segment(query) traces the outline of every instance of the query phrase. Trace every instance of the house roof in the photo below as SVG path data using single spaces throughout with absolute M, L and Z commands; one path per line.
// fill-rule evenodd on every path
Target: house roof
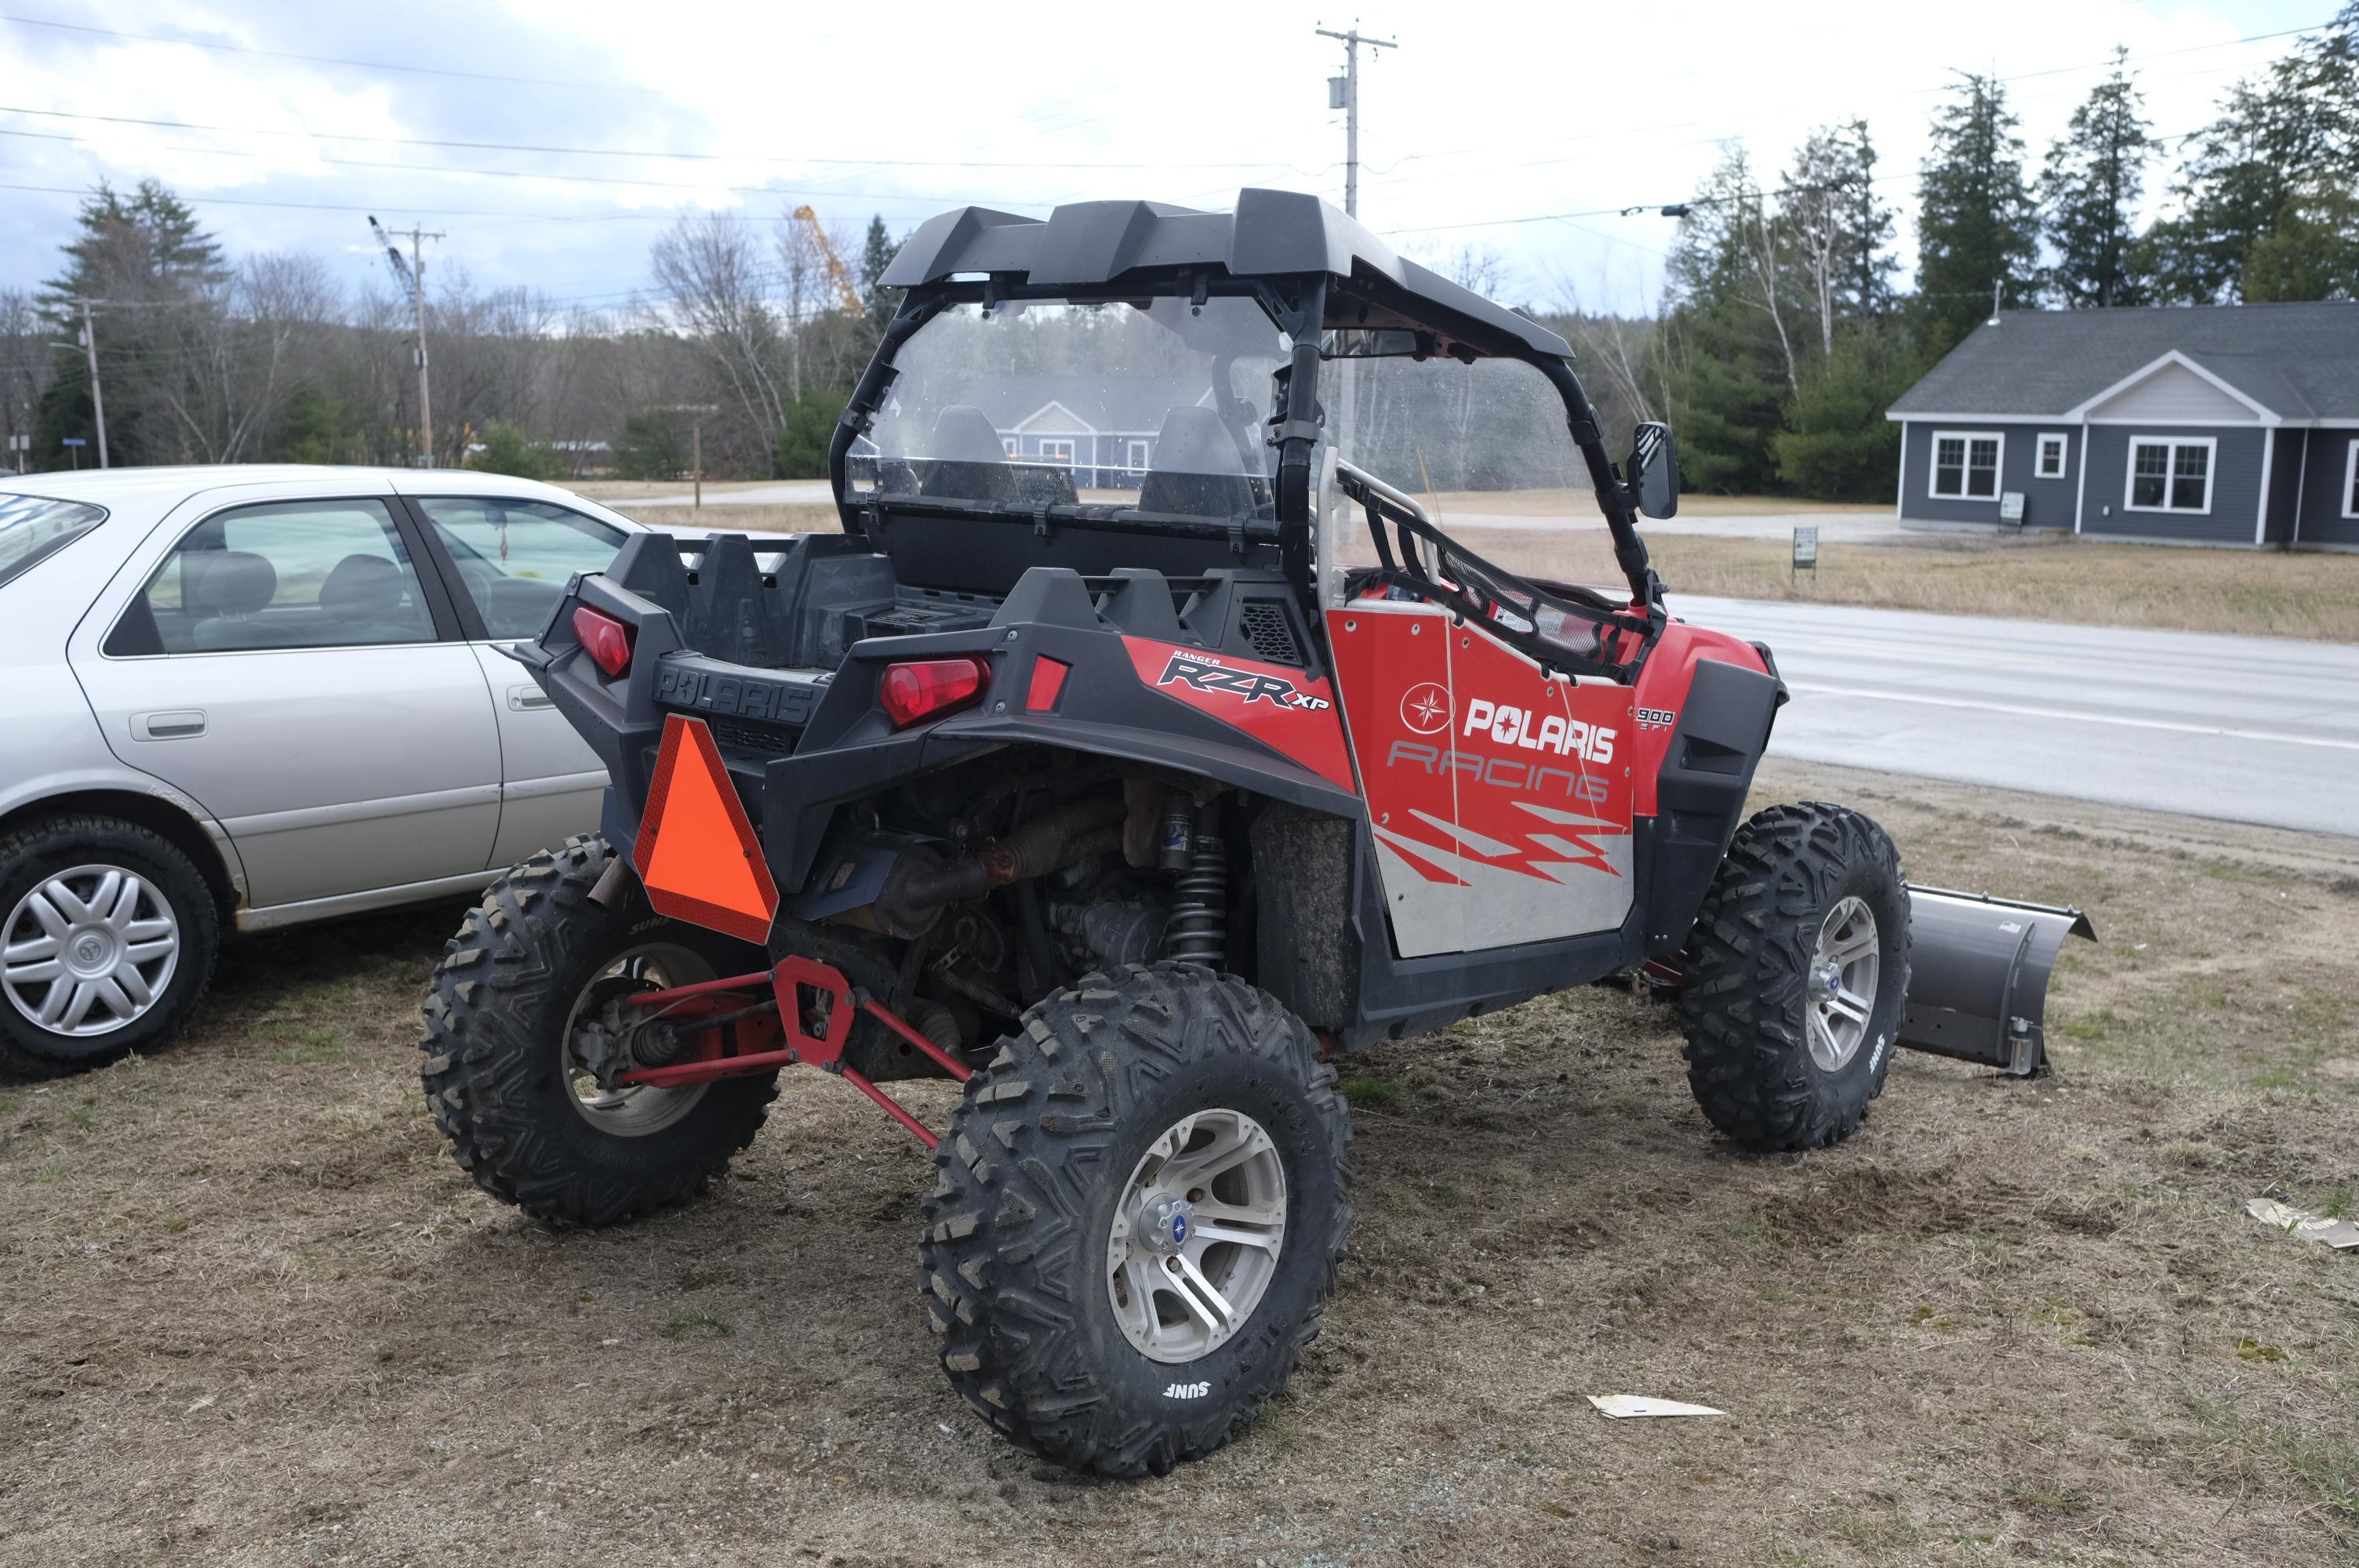
M 2175 352 L 2290 424 L 2359 419 L 2359 303 L 2326 302 L 2056 311 L 2010 310 L 1975 330 L 1891 406 L 1891 415 L 2026 417 L 2067 416 Z

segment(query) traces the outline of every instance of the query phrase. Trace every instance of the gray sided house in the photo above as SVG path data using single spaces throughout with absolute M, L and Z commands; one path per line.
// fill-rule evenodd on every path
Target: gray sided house
M 965 391 L 991 419 L 1007 458 L 1022 462 L 1060 464 L 1072 468 L 1077 488 L 1137 489 L 1150 466 L 1170 408 L 1170 382 L 1161 377 L 1061 376 L 1050 374 L 974 377 Z M 1199 405 L 1210 407 L 1212 397 L 1208 389 Z
M 2359 303 L 2006 312 L 1977 329 L 1887 411 L 1903 433 L 1898 506 L 1904 521 L 2007 524 L 2101 536 L 2248 546 L 2359 547 Z

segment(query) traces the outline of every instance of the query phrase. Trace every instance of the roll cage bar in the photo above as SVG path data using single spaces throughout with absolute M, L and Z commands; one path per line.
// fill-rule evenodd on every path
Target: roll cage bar
M 944 308 L 956 305 L 1040 300 L 1113 304 L 1171 298 L 1248 297 L 1259 302 L 1294 343 L 1290 362 L 1277 372 L 1279 396 L 1268 423 L 1267 444 L 1278 451 L 1274 513 L 1281 557 L 1297 580 L 1307 582 L 1311 527 L 1309 499 L 1311 454 L 1321 429 L 1317 400 L 1321 336 L 1330 328 L 1410 325 L 1432 335 L 1435 351 L 1470 362 L 1478 357 L 1517 358 L 1535 366 L 1558 391 L 1630 590 L 1633 615 L 1561 597 L 1481 559 L 1443 535 L 1413 502 L 1364 475 L 1351 493 L 1366 508 L 1393 585 L 1473 615 L 1518 647 L 1537 635 L 1516 633 L 1460 584 L 1455 590 L 1418 570 L 1411 537 L 1425 539 L 1481 575 L 1496 608 L 1520 603 L 1643 633 L 1643 644 L 1651 643 L 1664 622 L 1660 587 L 1636 524 L 1636 496 L 1605 450 L 1602 428 L 1567 356 L 1538 351 L 1513 336 L 1440 308 L 1374 274 L 1233 277 L 1214 265 L 1138 270 L 1107 284 L 1028 284 L 998 276 L 948 279 L 909 287 L 852 394 L 831 440 L 828 472 L 845 530 L 868 535 L 867 515 L 875 503 L 853 502 L 847 485 L 850 447 L 872 428 L 897 373 L 893 359 L 912 335 Z M 1210 523 L 1201 518 L 1139 519 L 1174 532 L 1226 535 L 1241 546 L 1245 533 L 1271 527 L 1256 519 Z M 1016 509 L 1048 519 L 1093 515 L 1104 508 L 1018 504 Z M 1393 563 L 1377 524 L 1380 515 L 1397 530 L 1408 566 Z M 1546 654 L 1525 649 L 1543 663 L 1566 668 L 1567 650 L 1549 643 Z M 1595 672 L 1623 678 L 1633 665 L 1601 658 Z

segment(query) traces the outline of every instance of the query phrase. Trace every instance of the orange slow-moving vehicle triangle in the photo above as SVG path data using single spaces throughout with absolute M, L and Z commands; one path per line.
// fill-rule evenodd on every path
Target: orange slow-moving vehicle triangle
M 779 898 L 764 855 L 707 726 L 701 720 L 669 714 L 633 857 L 652 904 L 659 914 L 701 925 L 752 942 L 766 941 Z

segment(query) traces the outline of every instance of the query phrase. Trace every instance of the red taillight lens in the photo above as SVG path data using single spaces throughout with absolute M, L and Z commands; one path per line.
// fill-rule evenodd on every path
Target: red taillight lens
M 576 609 L 571 624 L 578 640 L 608 679 L 621 677 L 629 668 L 632 654 L 631 630 L 611 617 L 586 607 Z
M 899 664 L 887 667 L 882 682 L 879 700 L 897 728 L 921 719 L 967 704 L 980 696 L 988 678 L 988 666 L 982 660 L 959 658 Z

